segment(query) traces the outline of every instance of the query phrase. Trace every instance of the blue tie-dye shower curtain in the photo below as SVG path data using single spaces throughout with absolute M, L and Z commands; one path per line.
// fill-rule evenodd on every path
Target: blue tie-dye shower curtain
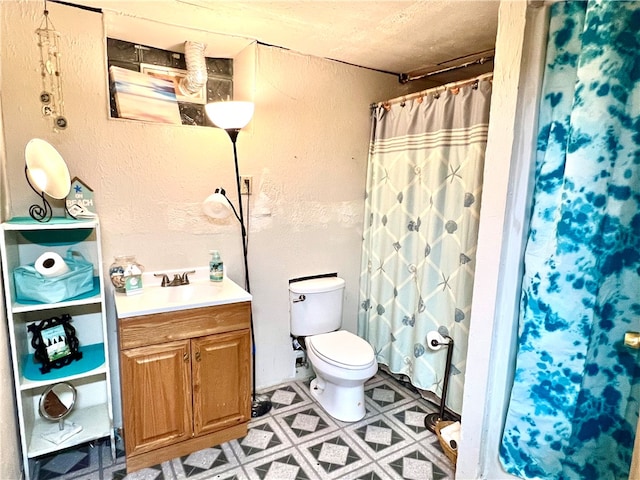
M 379 363 L 387 365 L 392 372 L 407 375 L 415 386 L 441 395 L 447 353 L 443 350 L 434 352 L 427 348 L 426 335 L 433 330 L 450 336 L 455 340 L 447 405 L 458 413 L 461 406 L 476 253 L 477 234 L 492 81 L 484 78 L 460 88 L 434 91 L 408 101 L 376 106 L 372 112 L 372 133 L 367 176 L 358 333 L 373 346 Z
M 525 257 L 516 370 L 501 448 L 501 459 L 507 471 L 522 478 L 565 479 L 627 479 L 639 409 L 639 355 L 622 344 L 626 332 L 640 330 L 640 2 L 592 1 L 557 3 L 552 6 L 540 116 L 532 216 Z

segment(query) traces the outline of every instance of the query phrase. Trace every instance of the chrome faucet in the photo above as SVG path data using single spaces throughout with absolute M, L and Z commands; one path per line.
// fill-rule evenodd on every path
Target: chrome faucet
M 195 269 L 181 274 L 174 274 L 174 278 L 170 281 L 167 274 L 161 273 L 163 274 L 154 274 L 154 276 L 162 278 L 161 287 L 168 287 L 186 285 L 190 283 L 188 275 L 195 273 Z

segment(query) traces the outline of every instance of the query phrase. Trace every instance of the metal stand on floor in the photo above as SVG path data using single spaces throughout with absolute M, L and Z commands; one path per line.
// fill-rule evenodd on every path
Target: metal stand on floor
M 427 429 L 434 433 L 437 422 L 444 419 L 446 398 L 448 387 L 454 342 L 452 338 L 444 334 L 444 339 L 448 341 L 444 343 L 434 339 L 431 340 L 431 347 L 445 346 L 448 348 L 447 353 L 445 373 L 443 388 L 439 411 L 438 413 L 428 414 L 425 418 L 424 424 Z

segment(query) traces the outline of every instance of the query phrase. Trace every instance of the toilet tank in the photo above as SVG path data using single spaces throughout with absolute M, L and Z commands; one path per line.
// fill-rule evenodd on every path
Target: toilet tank
M 334 331 L 339 329 L 341 325 L 345 282 L 342 278 L 334 277 L 323 277 L 291 282 L 289 286 L 290 321 L 291 334 L 295 336 L 307 336 Z

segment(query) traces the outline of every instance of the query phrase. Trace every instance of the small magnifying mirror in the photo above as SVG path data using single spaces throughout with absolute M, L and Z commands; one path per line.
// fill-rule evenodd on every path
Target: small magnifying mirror
M 72 410 L 75 404 L 77 393 L 74 386 L 66 382 L 62 382 L 50 386 L 44 392 L 40 398 L 39 405 L 40 414 L 46 419 L 59 422 L 59 430 L 64 430 L 64 419 Z

